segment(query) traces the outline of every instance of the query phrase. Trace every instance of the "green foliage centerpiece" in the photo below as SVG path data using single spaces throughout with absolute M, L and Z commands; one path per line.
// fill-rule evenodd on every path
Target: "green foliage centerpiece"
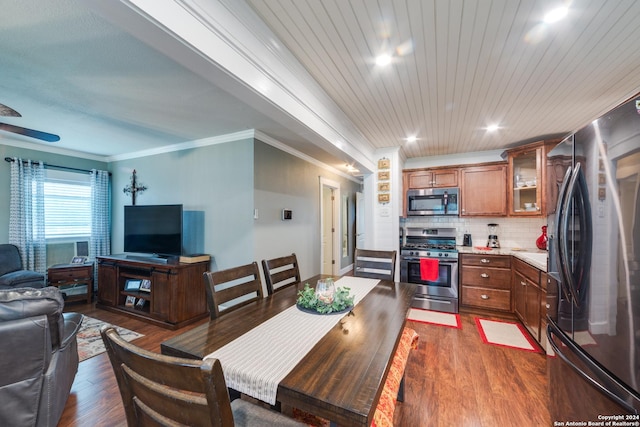
M 297 306 L 304 311 L 315 312 L 322 314 L 327 314 L 347 311 L 353 308 L 354 297 L 350 294 L 350 288 L 346 287 L 338 287 L 336 290 L 332 279 L 320 279 L 315 289 L 310 287 L 308 283 L 298 293 Z

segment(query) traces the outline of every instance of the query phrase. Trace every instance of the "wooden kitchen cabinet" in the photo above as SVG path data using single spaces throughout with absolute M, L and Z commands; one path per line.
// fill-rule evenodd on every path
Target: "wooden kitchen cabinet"
M 557 144 L 560 140 L 552 140 L 548 141 L 540 141 L 507 151 L 508 160 L 507 199 L 509 216 L 547 216 L 546 168 L 547 164 L 546 157 L 547 152 Z
M 404 189 L 440 188 L 447 187 L 458 187 L 458 178 L 459 172 L 458 168 L 447 168 L 443 169 L 415 170 L 409 170 L 404 172 Z
M 529 331 L 536 341 L 541 342 L 541 332 L 542 304 L 541 271 L 534 267 L 519 259 L 514 257 L 513 262 L 513 300 L 515 314 Z
M 96 307 L 129 315 L 165 328 L 177 329 L 209 316 L 203 274 L 209 267 L 209 261 L 192 263 L 162 264 L 128 259 L 121 256 L 110 256 L 108 257 L 98 257 L 98 299 Z M 148 281 L 149 287 L 148 291 L 133 289 L 127 286 L 128 283 Z M 128 305 L 126 299 L 135 300 L 134 304 Z
M 507 167 L 506 163 L 495 163 L 461 168 L 460 207 L 460 216 L 507 216 L 507 210 L 506 191 L 507 171 Z
M 425 169 L 411 169 L 403 171 L 403 217 L 407 216 L 406 209 L 407 211 L 407 191 L 411 189 L 440 188 L 459 187 L 459 167 L 445 167 L 447 168 Z
M 466 307 L 477 308 L 510 312 L 511 308 L 511 257 L 507 255 L 461 254 L 461 272 L 460 276 L 461 294 L 461 306 Z

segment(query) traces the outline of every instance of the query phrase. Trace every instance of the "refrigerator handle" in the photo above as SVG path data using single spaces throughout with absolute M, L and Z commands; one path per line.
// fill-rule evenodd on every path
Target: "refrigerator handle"
M 562 186 L 562 201 L 559 205 L 557 223 L 558 256 L 559 262 L 559 272 L 562 278 L 561 288 L 566 299 L 573 302 L 577 302 L 577 296 L 575 293 L 575 287 L 569 259 L 568 235 L 569 231 L 569 220 L 571 217 L 569 210 L 576 183 L 575 179 L 579 165 L 574 168 L 569 168 L 566 173 Z
M 582 301 L 586 301 L 586 295 L 580 295 L 587 292 L 588 280 L 592 258 L 592 242 L 593 238 L 592 229 L 592 217 L 589 196 L 589 192 L 585 176 L 579 164 L 578 163 L 576 177 L 576 188 L 580 195 L 580 202 L 579 206 L 580 212 L 579 216 L 580 222 L 580 241 L 578 261 L 576 268 L 577 275 L 576 276 L 575 290 L 577 297 L 582 297 Z
M 562 223 L 562 234 L 559 236 L 560 240 L 561 268 L 567 283 L 567 289 L 575 306 L 580 307 L 584 300 L 586 290 L 586 282 L 591 262 L 592 231 L 591 226 L 591 212 L 587 184 L 580 162 L 574 168 L 564 201 Z M 571 269 L 569 257 L 568 237 L 569 229 L 569 219 L 576 216 L 570 214 L 569 210 L 572 200 L 574 201 L 572 208 L 577 211 L 579 223 L 580 243 L 578 247 L 573 249 L 580 252 L 575 256 L 576 262 L 574 273 Z
M 636 405 L 640 407 L 640 397 L 632 390 L 622 382 L 596 360 L 587 353 L 561 330 L 551 318 L 548 318 L 547 333 L 548 342 L 556 354 L 575 371 L 578 375 L 606 396 L 623 407 L 631 413 L 638 414 L 638 410 L 629 403 L 635 401 Z M 567 349 L 581 360 L 595 375 L 595 376 L 615 385 L 617 389 L 624 391 L 626 396 L 622 397 L 606 387 L 583 371 L 564 354 L 559 345 L 555 342 L 554 335 L 567 347 Z
M 555 231 L 555 237 L 552 235 L 549 242 L 550 251 L 549 252 L 549 256 L 555 256 L 554 261 L 557 261 L 557 275 L 560 277 L 555 277 L 566 300 L 570 300 L 571 298 L 566 288 L 567 283 L 563 276 L 562 266 L 565 261 L 565 255 L 562 251 L 560 245 L 561 242 L 560 237 L 563 232 L 562 227 L 562 220 L 564 216 L 563 210 L 564 202 L 572 172 L 572 168 L 570 166 L 566 171 L 561 185 L 559 189 L 556 208 L 556 215 L 554 233 Z

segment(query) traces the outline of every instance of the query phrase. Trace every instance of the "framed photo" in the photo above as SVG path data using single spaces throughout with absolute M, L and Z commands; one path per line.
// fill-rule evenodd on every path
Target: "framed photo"
M 135 291 L 140 290 L 141 284 L 142 284 L 142 280 L 132 279 L 128 279 L 125 284 L 125 291 Z
M 388 159 L 381 159 L 379 160 L 378 161 L 378 169 L 389 169 L 390 167 L 390 160 Z
M 151 292 L 151 281 L 147 279 L 143 279 L 139 288 L 140 291 L 149 292 Z
M 378 180 L 381 181 L 388 181 L 390 178 L 390 172 L 388 171 L 381 171 L 383 172 L 378 172 Z
M 86 261 L 87 257 L 81 256 L 76 256 L 72 258 L 71 263 L 72 264 L 84 264 Z
M 135 304 L 135 308 L 143 308 L 145 306 L 146 302 L 147 301 L 143 298 L 139 298 Z
M 378 202 L 381 203 L 386 203 L 390 202 L 390 194 L 386 193 L 380 193 L 382 194 L 378 194 Z
M 378 185 L 378 191 L 381 192 L 386 192 L 390 191 L 390 183 L 388 182 L 379 182 Z
M 132 307 L 134 306 L 136 302 L 136 298 L 133 296 L 130 295 L 126 297 L 125 306 L 128 307 Z

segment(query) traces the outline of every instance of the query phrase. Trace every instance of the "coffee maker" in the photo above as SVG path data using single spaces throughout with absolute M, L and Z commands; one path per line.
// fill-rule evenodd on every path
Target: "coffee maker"
M 488 226 L 489 234 L 487 243 L 487 247 L 492 248 L 500 248 L 500 245 L 498 240 L 497 231 L 498 224 L 494 223 L 489 223 Z

